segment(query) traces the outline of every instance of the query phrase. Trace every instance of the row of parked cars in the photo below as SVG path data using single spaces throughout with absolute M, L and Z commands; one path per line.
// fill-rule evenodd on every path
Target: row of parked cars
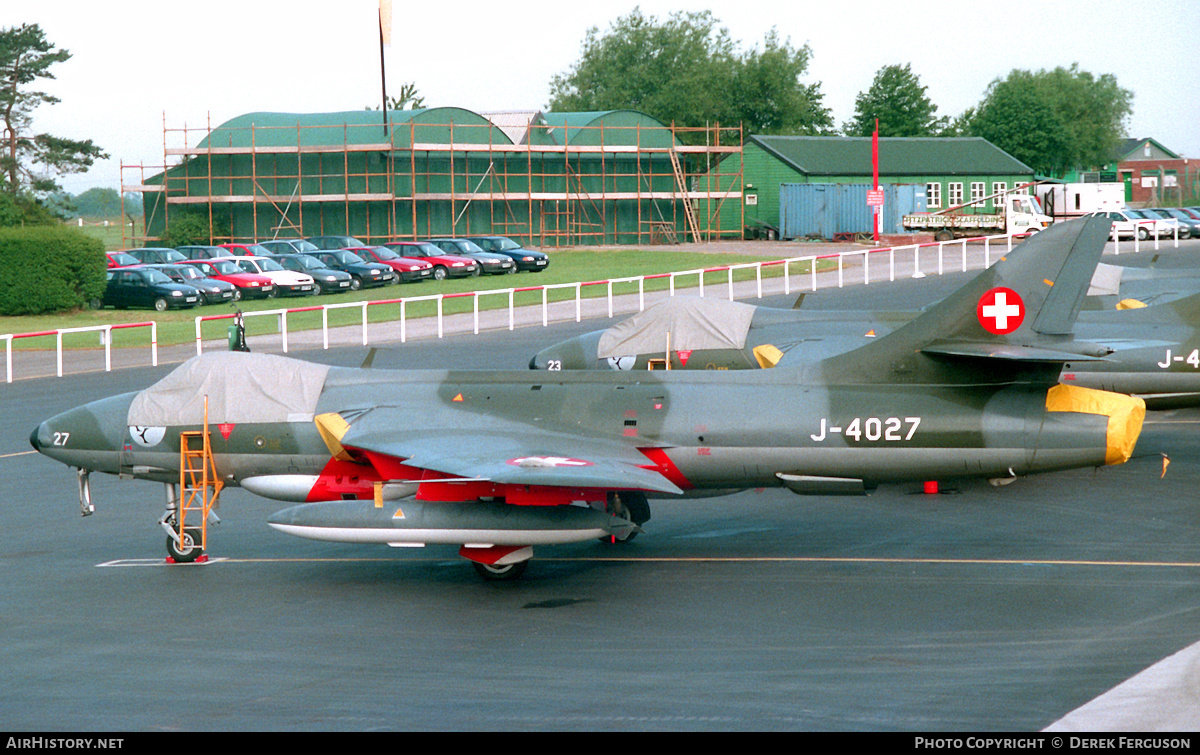
M 1187 207 L 1173 208 L 1156 207 L 1136 209 L 1130 208 L 1093 213 L 1095 215 L 1106 217 L 1112 221 L 1111 239 L 1136 237 L 1141 240 L 1172 237 L 1187 238 L 1200 238 L 1200 207 Z
M 148 247 L 108 253 L 108 284 L 102 304 L 119 308 L 152 307 L 158 311 L 253 298 L 328 294 L 392 284 L 523 271 L 540 272 L 549 266 L 549 257 L 543 252 L 527 249 L 508 237 L 435 238 L 424 241 L 399 241 L 370 246 L 351 236 L 321 236 L 304 239 L 271 240 L 253 244 L 232 243 L 215 246 Z

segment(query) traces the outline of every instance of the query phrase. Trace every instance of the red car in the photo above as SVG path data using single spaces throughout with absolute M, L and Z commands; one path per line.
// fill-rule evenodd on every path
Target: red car
M 251 298 L 274 298 L 280 293 L 270 278 L 262 275 L 247 273 L 234 261 L 224 258 L 214 258 L 203 260 L 189 260 L 187 264 L 193 265 L 205 273 L 206 277 L 228 282 L 237 287 L 238 294 L 235 301 L 244 297 Z
M 234 256 L 245 256 L 270 257 L 274 255 L 273 251 L 261 245 L 253 243 L 228 243 L 219 245 L 223 248 L 230 250 Z
M 446 253 L 435 245 L 421 241 L 399 241 L 385 243 L 385 247 L 407 258 L 423 260 L 433 265 L 432 277 L 437 280 L 456 277 L 476 276 L 481 272 L 478 263 L 470 257 L 451 255 Z
M 141 261 L 126 252 L 118 251 L 109 251 L 105 253 L 106 255 L 108 268 L 114 268 L 141 265 Z
M 364 246 L 360 247 L 348 247 L 348 250 L 354 252 L 368 262 L 376 262 L 384 264 L 392 268 L 396 273 L 398 282 L 415 282 L 429 279 L 433 274 L 433 264 L 425 260 L 404 257 L 388 247 L 378 246 Z

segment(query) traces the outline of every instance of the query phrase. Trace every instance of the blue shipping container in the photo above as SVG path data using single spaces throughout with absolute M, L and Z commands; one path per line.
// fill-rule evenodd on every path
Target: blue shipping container
M 809 237 L 831 239 L 838 233 L 871 233 L 873 229 L 873 208 L 867 204 L 867 193 L 871 188 L 870 184 L 786 183 L 780 185 L 780 234 L 783 239 L 805 238 Z M 885 196 L 882 214 L 881 233 L 903 233 L 902 218 L 907 214 L 926 211 L 925 185 L 915 184 L 880 184 Z

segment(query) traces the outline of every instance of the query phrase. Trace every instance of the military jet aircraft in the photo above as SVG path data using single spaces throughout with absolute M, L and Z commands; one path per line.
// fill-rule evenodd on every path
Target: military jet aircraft
M 1083 219 L 1044 231 L 924 314 L 855 350 L 768 370 L 636 372 L 424 371 L 335 368 L 264 354 L 212 353 L 196 357 L 144 391 L 98 400 L 50 418 L 32 431 L 35 449 L 80 471 L 81 506 L 89 506 L 88 472 L 102 472 L 164 482 L 169 492 L 180 481 L 180 435 L 211 425 L 212 456 L 219 479 L 265 497 L 300 503 L 270 517 L 271 526 L 290 534 L 323 540 L 413 545 L 452 542 L 485 578 L 512 578 L 524 571 L 534 545 L 633 537 L 650 518 L 649 497 L 716 494 L 753 487 L 782 486 L 800 494 L 862 494 L 881 484 L 970 477 L 1010 479 L 1035 473 L 1124 462 L 1130 458 L 1145 411 L 1138 398 L 1056 384 L 1063 363 L 1097 359 L 1107 350 L 1072 339 L 1070 330 L 1109 228 Z M 168 537 L 175 551 L 196 551 L 183 531 Z M 169 504 L 163 527 L 173 525 Z
M 844 353 L 889 333 L 918 316 L 920 312 L 809 310 L 769 308 L 711 298 L 671 297 L 607 329 L 590 332 L 540 350 L 531 360 L 529 368 L 554 371 L 582 369 L 619 370 L 671 369 L 676 370 L 734 370 L 767 368 Z M 1139 308 L 1080 311 L 1074 331 L 1079 340 L 1105 347 L 1110 353 L 1102 359 L 1064 361 L 1060 382 L 1140 396 L 1152 410 L 1200 404 L 1200 292 Z

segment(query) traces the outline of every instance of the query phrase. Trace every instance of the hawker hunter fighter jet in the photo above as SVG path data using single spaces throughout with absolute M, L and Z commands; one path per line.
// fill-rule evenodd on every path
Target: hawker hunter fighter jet
M 976 477 L 1008 479 L 1041 472 L 1120 463 L 1129 458 L 1140 431 L 1145 406 L 1137 398 L 1057 384 L 1063 363 L 1100 359 L 1108 350 L 1072 339 L 1072 325 L 1108 232 L 1107 223 L 1077 221 L 1043 231 L 954 294 L 889 334 L 843 353 L 764 370 L 722 371 L 413 371 L 335 368 L 264 354 L 216 353 L 196 357 L 144 391 L 102 399 L 55 416 L 34 429 L 30 442 L 41 452 L 80 470 L 81 502 L 87 503 L 87 473 L 99 471 L 167 483 L 168 491 L 180 481 L 180 433 L 209 431 L 216 476 L 264 497 L 298 503 L 270 517 L 270 525 L 284 532 L 314 539 L 404 545 L 451 543 L 488 578 L 511 578 L 523 571 L 535 545 L 633 537 L 650 519 L 648 499 L 780 485 L 800 494 L 862 494 L 883 483 Z

